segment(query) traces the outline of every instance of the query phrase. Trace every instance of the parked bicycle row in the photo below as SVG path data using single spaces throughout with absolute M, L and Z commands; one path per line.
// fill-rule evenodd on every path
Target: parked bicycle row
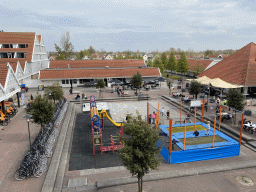
M 7 126 L 10 122 L 12 117 L 14 117 L 18 111 L 19 110 L 15 107 L 14 106 L 13 102 L 7 101 L 4 102 L 4 107 L 3 107 L 1 102 L 0 104 L 0 124 L 4 126 Z
M 39 177 L 44 174 L 47 168 L 47 158 L 51 157 L 52 153 L 53 145 L 54 147 L 55 140 L 58 135 L 58 130 L 56 129 L 60 124 L 63 118 L 68 106 L 68 103 L 63 99 L 56 104 L 56 108 L 54 113 L 54 117 L 52 121 L 47 123 L 48 124 L 43 125 L 43 128 L 39 133 L 35 139 L 31 147 L 31 149 L 24 158 L 19 168 L 15 173 L 15 179 L 18 180 L 23 180 L 27 177 L 34 175 L 35 177 Z M 54 126 L 56 122 L 58 122 L 58 126 Z

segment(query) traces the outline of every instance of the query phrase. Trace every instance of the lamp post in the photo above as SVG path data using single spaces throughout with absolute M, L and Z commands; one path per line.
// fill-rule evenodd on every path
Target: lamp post
M 28 125 L 28 130 L 29 138 L 30 148 L 30 152 L 31 150 L 31 144 L 30 131 L 29 125 L 30 119 L 32 116 L 33 115 L 27 114 L 22 118 L 26 118 Z

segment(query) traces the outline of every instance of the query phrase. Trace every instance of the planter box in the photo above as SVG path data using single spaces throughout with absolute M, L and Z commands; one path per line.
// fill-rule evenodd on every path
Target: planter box
M 249 116 L 253 115 L 252 114 L 252 111 L 246 111 L 245 110 L 244 115 Z

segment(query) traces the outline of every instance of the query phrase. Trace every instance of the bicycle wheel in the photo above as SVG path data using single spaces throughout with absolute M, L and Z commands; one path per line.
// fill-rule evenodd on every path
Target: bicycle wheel
M 14 175 L 16 180 L 20 181 L 25 179 L 27 177 L 25 175 L 27 174 L 22 170 L 17 170 Z

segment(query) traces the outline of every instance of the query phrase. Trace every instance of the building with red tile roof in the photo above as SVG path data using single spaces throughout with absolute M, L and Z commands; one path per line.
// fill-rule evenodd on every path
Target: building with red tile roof
M 24 75 L 21 80 L 25 80 L 23 79 L 28 78 L 32 75 L 39 73 L 40 69 L 48 68 L 49 62 L 48 56 L 44 45 L 42 36 L 41 35 L 37 35 L 35 32 L 31 33 L 21 32 L 1 32 L 0 35 L 0 61 L 1 63 L 6 62 L 15 63 L 19 62 L 24 70 L 25 70 L 25 65 L 26 61 L 28 66 L 29 64 L 30 73 L 25 77 Z
M 97 79 L 101 78 L 105 79 L 105 83 L 112 79 L 116 78 L 124 81 L 126 80 L 130 80 L 134 74 L 135 75 L 138 72 L 142 75 L 143 79 L 153 79 L 160 76 L 160 72 L 158 68 L 110 68 L 104 69 L 100 68 L 88 69 L 78 69 L 80 68 L 73 69 L 69 69 L 65 68 L 67 69 L 51 69 L 41 70 L 40 73 L 39 79 L 42 80 L 45 85 L 49 85 L 53 83 L 53 82 L 57 82 L 64 87 L 71 87 L 69 86 L 71 78 L 73 82 L 73 86 L 82 85 L 86 82 Z
M 205 71 L 201 74 L 198 76 L 206 76 L 212 79 L 215 78 L 219 78 L 226 82 L 238 85 L 251 86 L 256 86 L 256 44 L 254 43 L 249 43 L 249 44 L 245 46 L 228 57 L 219 62 Z
M 107 66 L 110 68 L 121 68 L 134 67 L 145 66 L 144 61 L 145 60 L 57 60 L 55 61 L 51 61 L 49 67 L 50 68 L 92 68 L 104 68 Z
M 20 87 L 18 79 L 17 79 L 15 74 L 10 64 L 0 64 L 0 102 L 5 100 L 9 98 L 15 94 L 16 93 L 20 91 Z

